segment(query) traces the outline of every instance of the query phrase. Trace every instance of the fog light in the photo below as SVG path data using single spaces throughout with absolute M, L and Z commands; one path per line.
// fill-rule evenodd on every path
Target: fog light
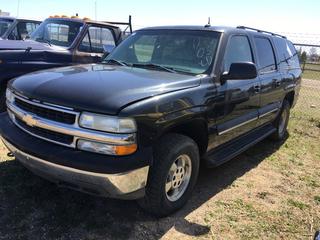
M 137 144 L 126 145 L 120 146 L 116 146 L 103 143 L 79 139 L 77 143 L 77 148 L 81 150 L 98 153 L 102 154 L 111 155 L 121 156 L 128 155 L 134 153 L 137 149 Z

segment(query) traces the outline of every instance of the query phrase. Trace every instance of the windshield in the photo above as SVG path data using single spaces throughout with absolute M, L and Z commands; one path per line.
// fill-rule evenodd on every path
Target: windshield
M 13 20 L 5 19 L 1 19 L 0 17 L 0 37 L 5 33 L 13 22 Z
M 65 20 L 57 19 L 50 19 L 45 21 L 32 33 L 31 38 L 32 39 L 39 42 L 43 42 L 63 47 L 69 47 L 77 36 L 81 29 L 83 25 L 83 23 Z
M 135 67 L 151 67 L 157 66 L 159 71 L 159 69 L 192 74 L 200 74 L 207 73 L 210 69 L 215 58 L 218 43 L 220 34 L 216 32 L 206 31 L 176 30 L 148 30 L 144 31 L 138 31 L 132 35 L 121 44 L 109 55 L 104 60 L 104 62 L 112 63 L 116 62 Z

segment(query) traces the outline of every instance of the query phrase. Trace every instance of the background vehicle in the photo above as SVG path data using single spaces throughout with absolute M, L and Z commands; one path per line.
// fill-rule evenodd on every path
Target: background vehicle
M 5 110 L 5 90 L 8 80 L 24 74 L 43 69 L 72 65 L 82 63 L 95 63 L 100 61 L 105 51 L 111 51 L 112 48 L 120 43 L 127 35 L 127 30 L 132 33 L 131 19 L 131 15 L 128 23 L 116 22 L 97 22 L 86 19 L 59 17 L 54 17 L 46 19 L 31 35 L 31 39 L 24 41 L 12 41 L 4 40 L 0 41 L 0 112 Z M 127 27 L 123 32 L 118 25 L 126 25 Z
M 23 40 L 30 36 L 33 31 L 40 25 L 41 21 L 32 20 L 24 19 L 18 19 L 10 17 L 0 17 L 0 38 L 2 39 L 15 40 Z
M 128 199 L 139 199 L 140 206 L 158 216 L 165 216 L 182 207 L 190 197 L 198 176 L 200 160 L 210 168 L 222 164 L 269 136 L 276 140 L 284 140 L 291 109 L 296 103 L 300 91 L 301 71 L 297 53 L 291 42 L 284 37 L 272 33 L 245 27 L 234 28 L 202 26 L 144 28 L 136 32 L 124 41 L 100 64 L 82 65 L 33 73 L 16 79 L 8 84 L 7 99 L 8 112 L 0 115 L 0 130 L 4 143 L 20 162 L 35 173 L 60 185 L 103 196 Z

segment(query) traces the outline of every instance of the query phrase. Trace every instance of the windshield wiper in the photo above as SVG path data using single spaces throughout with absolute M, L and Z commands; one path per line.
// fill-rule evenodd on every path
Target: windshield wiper
M 116 64 L 122 66 L 128 66 L 128 64 L 122 61 L 121 61 L 114 59 L 109 59 L 102 62 L 103 63 L 111 63 Z
M 138 63 L 134 63 L 130 66 L 135 67 L 148 68 L 152 68 L 160 70 L 162 70 L 173 73 L 174 73 L 178 72 L 172 68 L 163 66 L 161 65 L 159 65 L 151 63 L 143 64 Z

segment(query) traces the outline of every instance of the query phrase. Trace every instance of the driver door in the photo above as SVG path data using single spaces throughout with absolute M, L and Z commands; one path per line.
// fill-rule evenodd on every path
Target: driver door
M 260 81 L 258 77 L 254 79 L 227 80 L 220 85 L 217 90 L 218 90 L 217 104 L 214 110 L 216 115 L 216 126 L 218 135 L 214 134 L 210 138 L 208 151 L 239 136 L 255 128 L 258 123 L 258 111 L 260 103 Z M 243 62 L 255 62 L 253 55 L 252 48 L 249 39 L 246 35 L 232 35 L 229 39 L 224 57 L 223 66 L 223 74 L 228 73 L 232 63 Z

